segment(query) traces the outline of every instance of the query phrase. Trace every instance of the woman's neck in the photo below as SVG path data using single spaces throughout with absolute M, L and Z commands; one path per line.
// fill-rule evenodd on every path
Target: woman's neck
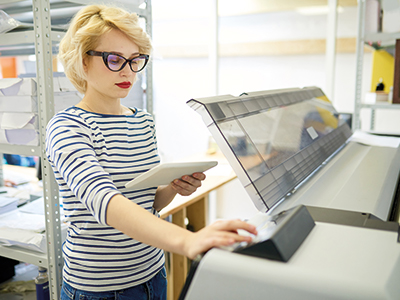
M 120 100 L 121 99 L 115 99 L 107 101 L 101 101 L 100 99 L 97 101 L 91 101 L 90 98 L 85 95 L 85 96 L 76 106 L 88 111 L 102 114 L 121 115 L 127 114 L 127 108 L 121 105 Z

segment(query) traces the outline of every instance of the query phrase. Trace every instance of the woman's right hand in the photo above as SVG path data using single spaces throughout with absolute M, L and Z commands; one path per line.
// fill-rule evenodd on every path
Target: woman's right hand
M 251 242 L 252 238 L 251 236 L 245 236 L 237 234 L 237 230 L 241 229 L 246 231 L 253 235 L 257 235 L 257 231 L 255 226 L 240 220 L 220 220 L 190 235 L 185 241 L 184 249 L 185 255 L 191 259 L 194 259 L 197 255 L 205 252 L 214 247 L 227 246 L 240 242 Z

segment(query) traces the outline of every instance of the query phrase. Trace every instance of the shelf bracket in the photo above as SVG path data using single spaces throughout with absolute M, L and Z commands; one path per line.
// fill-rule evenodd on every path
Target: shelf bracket
M 62 280 L 62 273 L 63 259 L 61 249 L 62 245 L 61 234 L 58 185 L 57 187 L 53 172 L 46 158 L 45 145 L 46 126 L 48 122 L 54 114 L 54 108 L 52 54 L 51 25 L 50 6 L 49 0 L 32 0 L 33 15 L 34 23 L 36 58 L 36 72 L 38 113 L 39 117 L 41 158 L 45 211 L 47 245 L 48 271 L 50 282 L 50 291 L 51 299 L 59 299 Z

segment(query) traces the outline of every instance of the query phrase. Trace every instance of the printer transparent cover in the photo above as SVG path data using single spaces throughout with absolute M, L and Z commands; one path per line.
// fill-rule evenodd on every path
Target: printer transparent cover
M 318 87 L 301 88 L 247 93 L 237 97 L 228 95 L 188 100 L 187 104 L 200 114 L 215 140 L 258 209 L 263 212 L 267 211 L 280 201 L 297 186 L 320 167 L 322 163 L 330 157 L 344 145 L 352 133 L 347 123 L 339 121 L 338 115 L 331 103 Z

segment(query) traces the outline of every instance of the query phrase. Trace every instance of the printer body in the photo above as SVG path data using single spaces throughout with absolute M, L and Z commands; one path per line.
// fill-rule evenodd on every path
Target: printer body
M 189 100 L 188 105 L 198 112 L 252 200 L 259 211 L 249 222 L 257 226 L 259 234 L 251 243 L 236 244 L 229 247 L 212 249 L 194 261 L 179 299 L 400 299 L 400 253 L 398 211 L 398 187 L 400 164 L 400 148 L 360 143 L 352 140 L 352 132 L 348 123 L 342 120 L 320 88 L 312 87 L 246 93 L 238 97 L 229 95 Z

